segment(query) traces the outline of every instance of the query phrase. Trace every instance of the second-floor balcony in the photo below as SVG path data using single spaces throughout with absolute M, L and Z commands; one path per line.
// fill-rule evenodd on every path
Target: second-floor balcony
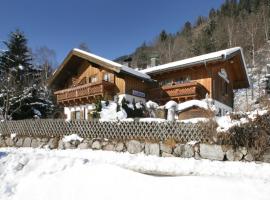
M 199 83 L 194 81 L 190 82 L 184 83 L 177 83 L 173 85 L 167 85 L 151 89 L 149 92 L 149 99 L 151 99 L 158 102 L 165 102 L 172 99 L 179 102 L 181 101 L 185 101 L 191 99 L 200 99 L 205 98 L 207 91 L 205 87 Z
M 98 97 L 103 97 L 112 93 L 115 85 L 113 83 L 106 81 L 98 81 L 100 82 L 93 83 L 89 83 L 81 85 L 66 89 L 56 91 L 54 94 L 55 94 L 57 99 L 57 103 L 64 103 L 72 101 L 80 101 L 84 99 L 92 99 Z

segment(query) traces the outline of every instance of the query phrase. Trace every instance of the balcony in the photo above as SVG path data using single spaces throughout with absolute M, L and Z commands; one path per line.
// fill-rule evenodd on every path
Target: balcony
M 105 81 L 101 81 L 99 82 L 86 84 L 70 88 L 57 91 L 53 94 L 55 94 L 57 99 L 57 103 L 64 104 L 64 105 L 68 104 L 72 104 L 80 102 L 90 103 L 93 99 L 106 96 L 108 95 L 112 95 L 115 85 L 112 83 Z
M 173 85 L 168 85 L 152 89 L 149 92 L 149 99 L 151 99 L 160 103 L 164 103 L 170 100 L 174 100 L 178 102 L 180 102 L 192 99 L 200 99 L 205 98 L 205 96 L 207 92 L 206 88 L 199 83 L 194 81 L 193 82 L 181 83 Z

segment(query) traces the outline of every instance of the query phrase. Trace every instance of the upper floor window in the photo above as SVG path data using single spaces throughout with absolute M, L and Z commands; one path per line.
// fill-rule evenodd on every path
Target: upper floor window
M 175 79 L 175 83 L 177 84 L 178 83 L 186 83 L 190 81 L 191 80 L 190 76 L 187 76 L 183 77 L 179 77 Z
M 104 81 L 108 81 L 109 83 L 110 79 L 110 74 L 106 72 L 105 74 L 104 72 L 103 79 Z
M 166 79 L 161 81 L 160 84 L 161 86 L 170 85 L 180 84 L 183 83 L 190 82 L 191 79 L 190 76 L 186 76 L 184 77 L 179 77 L 175 79 Z
M 94 83 L 98 81 L 97 75 L 93 75 L 95 76 L 91 76 L 89 79 L 89 82 L 92 83 Z
M 172 79 L 164 79 L 166 80 L 162 80 L 160 83 L 161 86 L 172 85 L 173 81 Z

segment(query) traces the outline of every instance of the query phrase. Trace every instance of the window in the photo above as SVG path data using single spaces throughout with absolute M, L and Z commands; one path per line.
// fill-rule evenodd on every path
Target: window
M 93 83 L 97 82 L 98 78 L 97 80 L 97 75 L 93 75 L 95 76 L 91 76 L 89 79 L 89 82 L 92 83 Z
M 191 80 L 190 76 L 185 76 L 187 77 L 180 77 L 176 79 L 175 78 L 175 83 L 186 83 L 190 81 Z
M 225 81 L 223 81 L 222 91 L 223 95 L 223 96 L 228 95 L 228 83 Z
M 172 79 L 167 79 L 160 82 L 160 84 L 161 86 L 172 85 L 173 81 Z
M 81 112 L 79 111 L 75 111 L 75 120 L 80 120 L 81 114 Z
M 110 74 L 108 73 L 104 73 L 103 78 L 104 81 L 108 81 L 109 83 L 110 79 Z

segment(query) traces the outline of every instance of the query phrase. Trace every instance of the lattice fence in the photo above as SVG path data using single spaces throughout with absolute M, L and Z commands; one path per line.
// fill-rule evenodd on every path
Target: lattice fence
M 207 142 L 211 141 L 211 135 L 212 129 L 210 125 L 202 123 L 194 124 L 186 124 L 178 122 L 143 122 L 135 121 L 129 122 L 125 121 L 113 122 L 87 121 L 69 121 L 50 119 L 43 119 L 41 120 L 32 120 L 10 121 L 0 123 L 0 134 L 4 136 L 14 133 L 18 136 L 43 137 L 61 137 L 65 135 L 77 134 L 85 138 L 104 138 L 116 140 L 127 140 L 132 139 L 156 141 L 164 141 L 168 139 L 173 139 L 177 142 L 186 142 L 190 141 Z

